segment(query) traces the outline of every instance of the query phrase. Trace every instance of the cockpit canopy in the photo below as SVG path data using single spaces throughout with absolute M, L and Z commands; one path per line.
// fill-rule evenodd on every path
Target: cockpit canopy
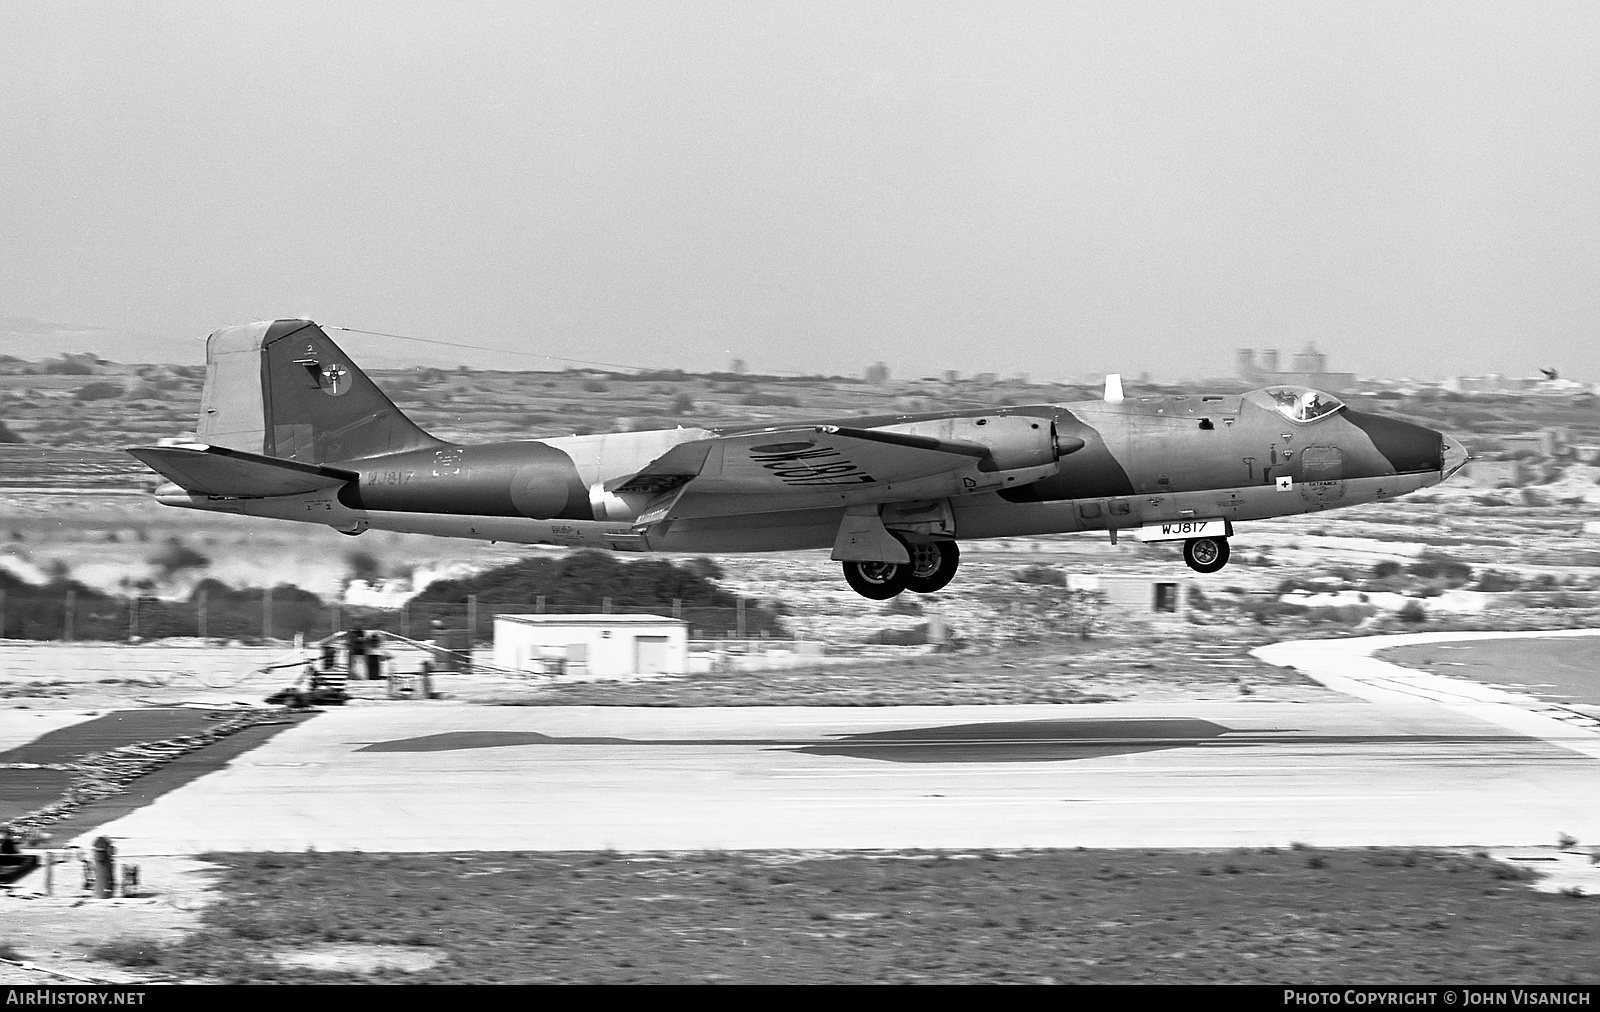
M 1278 412 L 1288 420 L 1298 423 L 1314 422 L 1345 408 L 1344 403 L 1336 397 L 1324 392 L 1297 386 L 1279 386 L 1267 388 L 1265 392 L 1271 397 Z

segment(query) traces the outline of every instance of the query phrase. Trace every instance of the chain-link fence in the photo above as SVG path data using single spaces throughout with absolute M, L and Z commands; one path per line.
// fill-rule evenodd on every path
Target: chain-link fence
M 614 601 L 608 597 L 589 602 L 567 600 L 557 607 L 547 607 L 545 599 L 481 604 L 472 595 L 455 602 L 417 602 L 392 610 L 328 604 L 309 592 L 288 585 L 269 589 L 205 589 L 182 601 L 108 595 L 77 584 L 20 585 L 0 589 L 0 638 L 48 640 L 121 641 L 178 637 L 194 637 L 255 642 L 263 639 L 288 640 L 298 634 L 312 641 L 355 627 L 398 634 L 420 640 L 438 639 L 449 632 L 477 646 L 493 642 L 495 618 L 503 614 L 654 614 L 686 621 L 692 639 L 788 638 L 780 616 L 766 606 L 742 599 L 725 606 L 685 605 L 680 599 L 662 604 Z

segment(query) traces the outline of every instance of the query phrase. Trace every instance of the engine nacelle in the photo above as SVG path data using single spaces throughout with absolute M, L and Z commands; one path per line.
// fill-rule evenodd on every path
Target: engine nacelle
M 659 493 L 653 492 L 629 492 L 619 493 L 606 491 L 602 484 L 596 483 L 589 488 L 590 507 L 595 520 L 628 522 L 634 520 L 649 502 L 657 497 Z
M 1017 415 L 975 415 L 886 426 L 888 430 L 945 440 L 981 444 L 989 449 L 991 455 L 979 465 L 985 471 L 1007 471 L 1045 466 L 1055 463 L 1059 455 L 1053 421 L 1050 417 Z

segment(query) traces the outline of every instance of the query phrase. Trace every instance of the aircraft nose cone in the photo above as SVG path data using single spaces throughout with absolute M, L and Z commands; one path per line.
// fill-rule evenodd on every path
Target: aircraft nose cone
M 1445 437 L 1437 430 L 1379 415 L 1347 410 L 1344 418 L 1366 433 L 1375 449 L 1386 458 L 1397 474 L 1443 471 Z
M 1459 438 L 1446 434 L 1443 435 L 1441 481 L 1446 480 L 1463 467 L 1470 458 L 1463 443 Z

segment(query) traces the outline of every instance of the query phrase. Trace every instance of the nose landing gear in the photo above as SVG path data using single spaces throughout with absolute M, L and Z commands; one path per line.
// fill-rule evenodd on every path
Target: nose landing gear
M 1185 540 L 1183 547 L 1183 557 L 1186 564 L 1195 571 L 1202 573 L 1213 573 L 1223 568 L 1229 560 L 1230 552 L 1228 541 L 1226 537 L 1202 537 Z

